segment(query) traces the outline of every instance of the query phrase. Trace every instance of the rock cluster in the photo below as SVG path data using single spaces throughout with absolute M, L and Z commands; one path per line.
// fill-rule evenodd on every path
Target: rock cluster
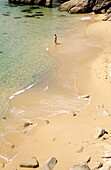
M 105 19 L 104 18 L 104 22 L 106 20 L 111 20 L 111 0 L 70 0 L 64 3 L 60 6 L 60 10 L 65 11 L 67 11 L 72 14 L 73 13 L 86 13 L 93 12 L 97 14 L 98 13 L 104 13 L 104 14 L 106 13 L 107 15 Z
M 7 0 L 11 3 L 18 4 L 27 4 L 36 5 L 40 5 L 48 7 L 51 7 L 52 5 L 52 0 Z

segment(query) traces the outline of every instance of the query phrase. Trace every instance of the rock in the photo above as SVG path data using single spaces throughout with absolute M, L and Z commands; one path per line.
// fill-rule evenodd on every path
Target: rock
M 14 145 L 12 145 L 11 148 L 12 149 L 16 146 Z
M 80 96 L 80 98 L 87 98 L 91 97 L 87 94 L 85 95 Z
M 5 167 L 5 163 L 0 163 L 0 168 L 4 168 Z
M 80 165 L 87 165 L 87 161 L 80 161 Z
M 25 122 L 24 125 L 24 127 L 26 127 L 34 124 L 31 122 Z
M 98 169 L 100 170 L 110 170 L 110 165 L 103 165 L 104 166 Z
M 70 0 L 60 5 L 60 10 L 64 11 L 68 11 L 70 13 L 86 13 L 90 12 L 99 13 L 106 13 L 110 9 L 111 5 L 111 0 L 94 0 L 96 1 L 92 0 Z
M 5 120 L 7 118 L 4 116 L 1 118 Z
M 102 158 L 109 158 L 107 159 L 111 158 L 111 151 L 108 151 L 109 152 L 105 153 L 105 156 L 100 157 Z
M 94 137 L 97 139 L 101 137 L 105 134 L 109 134 L 108 133 L 105 129 L 98 127 L 97 133 Z
M 40 5 L 48 7 L 52 7 L 52 0 L 7 0 L 11 3 L 22 4 L 27 4 L 36 5 Z
M 77 153 L 81 153 L 83 151 L 84 147 L 82 145 L 77 151 Z
M 110 14 L 111 12 L 111 7 L 107 10 L 107 14 Z
M 72 170 L 90 170 L 89 166 L 85 165 L 76 165 L 71 168 L 69 169 Z
M 46 123 L 49 124 L 49 120 L 45 120 Z
M 104 165 L 100 162 L 96 162 L 94 168 L 91 169 L 93 170 L 98 169 L 102 167 Z
M 110 115 L 107 110 L 101 110 L 99 114 L 100 115 L 110 116 Z
M 81 166 L 82 165 L 86 165 L 90 162 L 91 158 L 89 155 L 88 158 L 84 161 L 80 161 Z
M 53 170 L 53 169 L 57 163 L 57 159 L 53 157 L 52 157 L 50 158 L 49 158 L 46 162 L 41 165 L 41 168 L 44 170 Z
M 96 108 L 104 108 L 104 105 L 103 104 L 99 104 Z
M 32 158 L 27 158 L 27 159 L 20 163 L 20 167 L 30 168 L 34 168 L 39 167 L 39 163 L 37 159 L 35 158 L 37 157 L 30 157 Z
M 72 112 L 72 115 L 74 116 L 78 115 L 74 112 Z

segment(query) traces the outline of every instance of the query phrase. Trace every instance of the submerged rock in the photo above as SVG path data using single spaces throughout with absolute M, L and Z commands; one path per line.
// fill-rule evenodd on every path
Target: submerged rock
M 29 4 L 33 5 L 31 4 L 36 5 L 40 5 L 48 7 L 51 7 L 52 5 L 52 0 L 7 0 L 11 3 L 20 4 Z

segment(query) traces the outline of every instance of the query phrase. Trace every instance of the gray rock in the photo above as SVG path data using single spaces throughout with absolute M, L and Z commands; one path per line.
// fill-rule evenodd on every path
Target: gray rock
M 110 116 L 110 115 L 107 110 L 101 110 L 99 114 L 100 115 Z
M 89 166 L 85 165 L 76 165 L 71 168 L 69 169 L 72 170 L 90 170 Z
M 27 158 L 27 159 L 20 163 L 20 167 L 30 168 L 34 168 L 39 167 L 39 163 L 37 159 L 35 158 L 37 157 L 30 157 L 32 158 Z
M 53 169 L 57 163 L 57 159 L 53 157 L 52 157 L 50 158 L 49 158 L 46 162 L 41 165 L 41 168 L 44 170 L 53 170 Z
M 5 163 L 0 163 L 0 168 L 4 168 L 5 167 Z
M 101 137 L 105 134 L 108 134 L 108 132 L 104 129 L 100 127 L 99 126 L 96 134 L 94 137 L 97 139 Z
M 104 165 L 100 162 L 96 162 L 94 168 L 91 169 L 93 170 L 98 169 L 102 167 Z
M 77 153 L 81 153 L 83 151 L 84 147 L 82 145 L 77 151 Z

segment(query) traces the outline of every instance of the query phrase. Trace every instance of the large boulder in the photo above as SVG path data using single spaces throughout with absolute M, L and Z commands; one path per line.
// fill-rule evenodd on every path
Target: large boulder
M 87 13 L 91 12 L 100 13 L 110 13 L 111 11 L 111 0 L 71 0 L 66 2 L 62 4 L 61 3 L 60 10 L 63 11 L 67 11 L 72 14 L 73 13 Z
M 48 7 L 51 7 L 52 5 L 52 0 L 7 0 L 11 3 L 20 4 L 27 4 L 36 5 L 40 5 Z

